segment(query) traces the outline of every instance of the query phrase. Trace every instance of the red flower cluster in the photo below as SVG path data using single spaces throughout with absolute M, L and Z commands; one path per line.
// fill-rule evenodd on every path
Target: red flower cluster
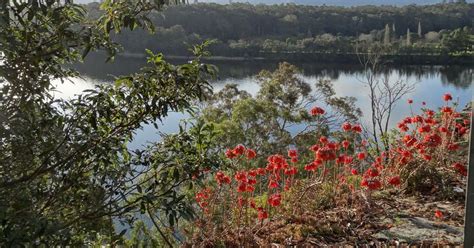
M 465 176 L 467 176 L 467 170 L 466 166 L 458 162 L 452 165 L 453 168 L 462 175 Z
M 443 99 L 447 103 L 437 112 L 424 108 L 422 113 L 404 118 L 397 126 L 402 135 L 392 137 L 387 152 L 377 153 L 367 148 L 368 142 L 357 135 L 362 132 L 362 128 L 359 124 L 343 123 L 341 127 L 344 132 L 338 134 L 340 139 L 323 136 L 319 137 L 316 143 L 309 148 L 309 156 L 308 151 L 292 149 L 288 150 L 286 155 L 276 154 L 268 156 L 265 165 L 248 169 L 256 162 L 245 161 L 245 169 L 241 169 L 230 174 L 218 170 L 214 176 L 218 186 L 216 190 L 212 191 L 207 187 L 196 194 L 196 201 L 205 214 L 211 209 L 223 209 L 221 208 L 210 208 L 208 204 L 226 204 L 224 212 L 245 213 L 261 221 L 269 218 L 269 209 L 272 209 L 271 213 L 278 213 L 285 202 L 283 200 L 292 199 L 292 194 L 300 188 L 293 185 L 301 186 L 314 180 L 321 180 L 324 184 L 334 187 L 330 194 L 338 194 L 345 189 L 350 189 L 354 194 L 357 190 L 357 183 L 369 193 L 387 187 L 400 187 L 404 182 L 406 175 L 413 171 L 414 166 L 435 166 L 435 169 L 443 172 L 450 171 L 453 176 L 467 176 L 467 170 L 465 161 L 455 161 L 451 155 L 459 154 L 458 150 L 463 147 L 463 140 L 469 132 L 470 121 L 464 114 L 456 112 L 454 103 L 451 107 L 448 102 L 454 98 L 449 94 L 444 94 Z M 232 149 L 226 150 L 225 155 L 234 162 L 254 159 L 257 155 L 255 151 L 242 145 L 238 145 Z M 326 113 L 322 108 L 314 107 L 311 111 L 311 115 L 316 116 Z M 437 209 L 435 213 L 436 218 L 442 218 L 443 213 Z M 298 174 L 301 167 L 308 172 Z M 219 196 L 226 199 L 219 202 Z
M 361 133 L 362 131 L 362 127 L 360 125 L 356 124 L 353 125 L 347 122 L 346 122 L 342 124 L 342 130 L 346 132 L 348 132 L 352 131 L 357 133 Z
M 223 172 L 220 171 L 216 173 L 215 178 L 219 185 L 224 184 L 230 184 L 231 182 L 231 178 L 223 173 Z
M 406 133 L 402 138 L 403 145 L 394 148 L 391 152 L 391 156 L 392 160 L 398 161 L 399 165 L 404 165 L 411 162 L 422 161 L 431 161 L 435 158 L 440 158 L 439 161 L 446 160 L 439 157 L 444 151 L 457 151 L 460 147 L 455 141 L 460 139 L 469 132 L 469 119 L 454 110 L 453 106 L 448 106 L 448 102 L 454 98 L 449 93 L 443 94 L 443 99 L 447 104 L 440 109 L 439 115 L 434 110 L 427 109 L 423 109 L 423 114 L 405 118 L 396 125 L 402 132 Z M 461 175 L 467 175 L 465 167 L 460 163 L 454 163 L 451 167 Z
M 319 107 L 314 107 L 310 110 L 310 114 L 313 116 L 321 115 L 325 114 L 325 110 Z
M 268 202 L 271 206 L 276 207 L 280 205 L 281 203 L 281 195 L 280 193 L 276 193 L 272 195 L 268 198 Z
M 207 211 L 208 202 L 207 201 L 210 197 L 211 193 L 211 189 L 210 191 L 209 187 L 198 192 L 195 196 L 196 201 L 201 208 L 206 211 Z
M 451 101 L 453 99 L 451 95 L 452 94 L 447 93 L 443 95 L 443 100 L 447 102 L 447 101 Z
M 362 183 L 361 181 L 361 186 L 366 187 L 370 190 L 377 190 L 381 188 L 382 188 L 382 184 L 380 180 L 379 179 L 380 173 L 378 169 L 376 168 L 371 167 L 364 173 Z
M 256 152 L 252 149 L 248 149 L 244 146 L 240 144 L 233 149 L 227 149 L 225 153 L 226 157 L 230 159 L 232 159 L 245 155 L 248 160 L 252 159 L 256 157 Z

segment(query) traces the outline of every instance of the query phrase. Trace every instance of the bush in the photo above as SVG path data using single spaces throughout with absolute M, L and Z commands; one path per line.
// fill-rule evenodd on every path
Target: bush
M 399 192 L 414 193 L 445 193 L 455 185 L 463 187 L 466 174 L 465 146 L 469 129 L 469 115 L 455 111 L 456 104 L 448 104 L 453 98 L 448 93 L 444 97 L 446 104 L 437 112 L 423 107 L 421 115 L 413 114 L 400 122 L 391 139 L 389 152 L 380 154 L 369 153 L 368 142 L 361 139 L 362 128 L 358 124 L 344 123 L 342 127 L 343 135 L 332 137 L 321 136 L 315 144 L 309 148 L 309 155 L 304 151 L 288 150 L 288 155 L 274 154 L 267 157 L 267 164 L 263 166 L 254 163 L 257 154 L 252 149 L 239 145 L 226 151 L 225 155 L 231 162 L 235 171 L 218 171 L 209 176 L 209 183 L 196 194 L 196 201 L 201 211 L 194 233 L 193 243 L 204 243 L 219 239 L 226 244 L 251 244 L 255 242 L 253 233 L 257 232 L 267 223 L 298 218 L 308 213 L 336 207 L 348 207 L 357 202 L 362 202 L 370 208 L 376 199 L 371 197 L 373 192 L 394 189 Z M 313 116 L 324 115 L 324 111 L 316 106 L 309 112 Z M 447 196 L 447 194 L 434 194 L 438 196 Z M 331 227 L 332 232 L 336 232 L 335 227 Z

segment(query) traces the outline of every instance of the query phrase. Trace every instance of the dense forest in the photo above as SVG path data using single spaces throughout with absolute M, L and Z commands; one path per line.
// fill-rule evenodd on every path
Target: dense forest
M 274 5 L 255 5 L 239 3 L 225 5 L 200 3 L 170 7 L 159 14 L 152 15 L 150 19 L 157 27 L 155 35 L 150 36 L 142 31 L 124 32 L 116 37 L 128 53 L 143 53 L 145 48 L 162 51 L 171 55 L 188 55 L 188 47 L 207 39 L 215 40 L 210 52 L 214 55 L 226 56 L 265 57 L 277 53 L 312 53 L 351 54 L 382 46 L 388 54 L 446 54 L 465 55 L 471 53 L 474 42 L 472 35 L 472 27 L 474 12 L 474 4 L 454 3 L 420 6 L 414 5 L 400 7 L 390 6 L 362 6 L 358 7 L 308 6 L 290 4 Z M 95 3 L 88 5 L 92 18 L 99 14 L 99 5 Z
M 415 84 L 402 78 L 392 80 L 379 59 L 386 53 L 397 53 L 396 43 L 406 39 L 403 47 L 414 48 L 430 31 L 440 35 L 440 50 L 451 56 L 472 56 L 471 5 L 461 4 L 395 8 L 383 7 L 342 8 L 295 6 L 210 5 L 166 6 L 170 1 L 154 0 L 104 0 L 99 11 L 97 4 L 77 5 L 69 0 L 0 1 L 0 247 L 311 247 L 462 246 L 464 212 L 473 209 L 467 189 L 469 136 L 473 116 L 470 107 L 462 108 L 455 94 L 446 93 L 440 97 L 441 105 L 431 106 L 419 98 L 407 98 L 410 113 L 398 120 L 396 127 L 389 127 L 396 105 L 414 90 Z M 375 38 L 368 51 L 358 90 L 366 87 L 371 107 L 362 110 L 356 105 L 357 97 L 340 95 L 331 79 L 307 80 L 293 63 L 282 62 L 272 69 L 262 69 L 255 77 L 260 89 L 252 93 L 231 82 L 220 88 L 213 82 L 219 75 L 219 68 L 202 60 L 210 54 L 207 49 L 212 42 L 196 43 L 208 39 L 219 39 L 212 49 L 218 54 L 238 52 L 232 44 L 239 42 L 257 45 L 284 39 L 286 45 L 274 53 L 290 52 L 295 39 L 319 39 L 323 37 L 352 40 L 371 33 L 373 29 L 383 33 L 383 39 Z M 59 88 L 86 76 L 69 65 L 91 59 L 100 67 L 92 52 L 100 50 L 110 63 L 123 46 L 128 52 L 141 52 L 147 48 L 143 63 L 129 71 L 111 63 L 122 74 L 75 93 L 72 97 L 58 97 Z M 181 54 L 185 41 L 192 45 L 193 58 L 180 64 L 168 62 L 161 50 L 173 54 Z M 438 70 L 451 81 L 459 74 L 461 85 L 473 79 L 470 74 L 448 67 Z M 155 128 L 151 135 L 161 140 L 131 146 L 138 134 L 148 127 Z M 176 132 L 167 134 L 162 124 L 175 113 L 188 113 L 175 124 Z M 337 53 L 346 42 L 331 41 L 313 51 Z M 412 230 L 414 218 L 425 231 L 414 241 L 401 239 Z M 418 33 L 403 35 L 407 28 L 417 29 Z M 367 113 L 371 124 L 363 124 L 362 115 Z M 156 31 L 154 36 L 145 37 L 145 31 Z M 466 238 L 465 247 L 474 246 Z M 378 45 L 385 50 L 373 52 Z

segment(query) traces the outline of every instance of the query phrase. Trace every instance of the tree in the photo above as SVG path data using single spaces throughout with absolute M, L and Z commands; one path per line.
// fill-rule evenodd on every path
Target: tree
M 411 92 L 415 89 L 415 84 L 401 79 L 394 81 L 390 80 L 390 75 L 382 72 L 381 56 L 382 52 L 381 48 L 374 48 L 372 52 L 363 57 L 360 58 L 361 63 L 364 67 L 364 78 L 359 80 L 368 88 L 368 95 L 371 102 L 371 126 L 368 130 L 371 134 L 372 138 L 374 141 L 375 150 L 380 153 L 382 145 L 384 151 L 389 151 L 390 147 L 389 146 L 390 143 L 387 136 L 389 128 L 389 123 L 395 106 L 400 99 Z
M 420 38 L 424 37 L 422 35 L 422 31 L 421 22 L 420 20 L 418 23 L 418 29 L 417 34 L 418 32 L 418 37 Z
M 474 45 L 474 41 L 471 37 L 472 35 L 470 30 L 469 29 L 463 30 L 465 29 L 457 29 L 447 34 L 443 35 L 441 44 L 446 47 L 449 52 L 454 53 L 466 53 L 472 50 L 472 48 Z
M 89 20 L 84 8 L 69 1 L 62 3 L 55 1 L 3 1 L 1 6 L 2 20 L 0 34 L 0 111 L 0 246 L 81 246 L 104 235 L 112 247 L 124 232 L 116 233 L 113 222 L 131 220 L 140 212 L 167 217 L 171 226 L 181 217 L 192 217 L 191 206 L 186 203 L 183 187 L 191 182 L 192 175 L 201 170 L 200 166 L 208 166 L 208 161 L 201 159 L 206 149 L 192 150 L 196 157 L 188 156 L 190 160 L 199 158 L 199 163 L 186 161 L 181 150 L 180 160 L 175 160 L 176 150 L 169 151 L 171 144 L 130 151 L 126 146 L 143 124 L 154 123 L 167 116 L 168 112 L 189 109 L 193 101 L 200 99 L 211 89 L 207 80 L 213 73 L 213 68 L 198 61 L 204 53 L 205 44 L 194 49 L 197 59 L 187 64 L 176 66 L 167 63 L 162 55 L 148 51 L 147 66 L 137 73 L 115 79 L 115 85 L 104 84 L 78 95 L 70 100 L 54 98 L 52 80 L 77 76 L 76 72 L 63 64 L 81 60 L 92 50 L 99 49 L 106 50 L 112 58 L 121 47 L 111 40 L 111 32 L 119 32 L 123 29 L 154 28 L 145 14 L 161 9 L 167 1 L 121 0 L 117 1 L 104 1 L 101 6 L 103 14 L 98 20 Z M 172 144 L 191 143 L 192 137 Z
M 384 45 L 389 45 L 390 43 L 390 37 L 391 37 L 389 25 L 387 24 L 386 23 L 384 34 Z
M 407 46 L 411 46 L 412 42 L 411 44 L 411 33 L 409 27 L 407 30 L 406 44 Z
M 245 91 L 239 90 L 236 84 L 226 85 L 223 89 L 215 94 L 204 108 L 201 118 L 206 122 L 214 125 L 220 134 L 217 138 L 220 144 L 219 151 L 240 144 L 256 149 L 258 154 L 270 154 L 278 152 L 285 152 L 289 145 L 300 147 L 306 144 L 311 133 L 325 133 L 331 128 L 339 127 L 345 121 L 356 122 L 361 113 L 354 105 L 355 99 L 348 97 L 337 97 L 330 81 L 324 80 L 317 82 L 314 91 L 309 83 L 301 79 L 297 67 L 285 62 L 279 64 L 278 68 L 271 72 L 265 70 L 259 73 L 257 78 L 260 88 L 255 97 Z M 327 117 L 315 118 L 309 115 L 309 110 L 313 105 L 327 106 Z M 292 131 L 300 125 L 312 122 L 305 130 Z

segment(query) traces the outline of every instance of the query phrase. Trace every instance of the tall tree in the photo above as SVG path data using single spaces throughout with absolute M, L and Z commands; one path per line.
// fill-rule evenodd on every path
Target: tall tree
M 409 28 L 407 29 L 406 44 L 407 46 L 411 46 L 412 42 L 411 44 L 411 33 Z
M 418 29 L 417 34 L 418 32 L 418 36 L 420 39 L 424 36 L 422 36 L 422 32 L 421 21 L 419 21 L 418 24 Z
M 384 45 L 389 45 L 390 43 L 391 34 L 390 32 L 390 28 L 388 24 L 385 25 L 384 38 Z
M 165 1 L 126 0 L 104 1 L 101 6 L 103 15 L 97 20 L 89 20 L 83 6 L 72 4 L 59 4 L 55 1 L 14 1 L 1 1 L 2 21 L 0 31 L 0 139 L 0 247 L 59 246 L 89 246 L 94 241 L 103 238 L 113 247 L 121 235 L 115 231 L 113 222 L 129 220 L 141 212 L 166 217 L 172 227 L 179 216 L 192 217 L 191 206 L 184 201 L 185 195 L 181 185 L 191 183 L 192 174 L 211 163 L 205 160 L 204 150 L 186 149 L 196 156 L 187 160 L 182 152 L 177 156 L 175 144 L 183 145 L 192 143 L 192 137 L 177 139 L 166 146 L 154 146 L 133 151 L 129 150 L 127 145 L 144 123 L 155 123 L 168 115 L 168 111 L 181 111 L 187 109 L 206 92 L 210 90 L 208 79 L 213 69 L 199 61 L 199 57 L 204 54 L 204 46 L 197 46 L 194 51 L 198 58 L 187 64 L 175 66 L 166 62 L 162 55 L 148 51 L 147 65 L 138 72 L 128 76 L 117 78 L 115 84 L 103 84 L 69 99 L 59 99 L 51 95 L 55 88 L 52 80 L 65 80 L 78 75 L 64 64 L 81 61 L 92 49 L 103 49 L 112 57 L 120 46 L 111 40 L 111 33 L 139 27 L 153 29 L 146 13 L 161 10 Z M 6 15 L 5 7 L 12 14 Z M 163 239 L 168 240 L 163 232 Z

